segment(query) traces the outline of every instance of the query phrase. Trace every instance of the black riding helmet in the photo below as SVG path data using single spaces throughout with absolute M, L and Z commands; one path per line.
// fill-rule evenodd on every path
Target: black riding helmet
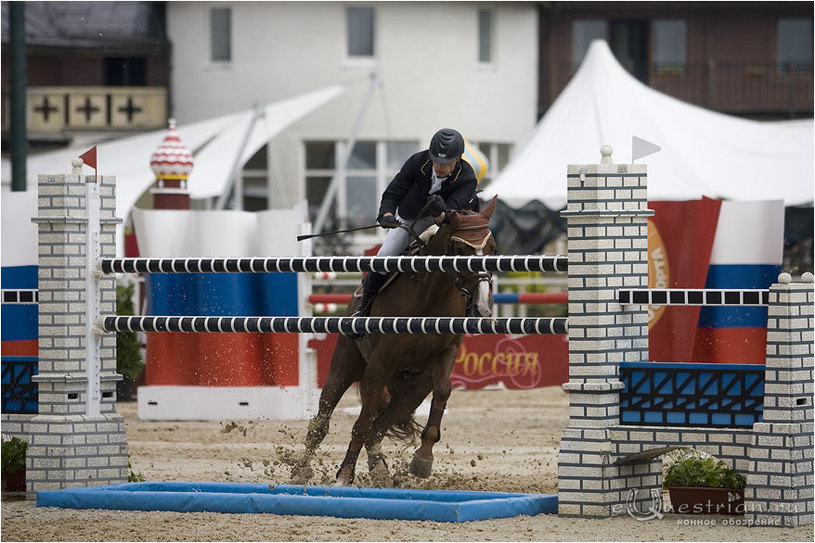
M 461 157 L 465 149 L 464 139 L 460 133 L 453 129 L 446 128 L 438 131 L 432 138 L 429 147 L 430 158 L 435 162 L 445 164 L 451 163 Z

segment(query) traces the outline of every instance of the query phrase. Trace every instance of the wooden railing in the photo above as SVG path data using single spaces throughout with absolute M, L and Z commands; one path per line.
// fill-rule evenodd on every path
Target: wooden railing
M 162 87 L 29 87 L 26 92 L 27 130 L 30 135 L 43 134 L 56 134 L 68 131 L 142 130 L 159 129 L 166 126 L 167 114 L 167 89 Z M 3 92 L 3 131 L 9 130 L 10 95 Z
M 813 111 L 813 70 L 811 65 L 786 66 L 746 63 L 719 63 L 711 62 L 706 64 L 694 64 L 666 67 L 651 66 L 644 83 L 665 94 L 702 107 L 732 114 L 744 114 L 757 113 L 783 115 L 792 117 L 811 115 Z M 564 65 L 557 68 L 555 92 L 559 93 L 566 85 L 575 71 L 575 67 Z M 557 95 L 547 97 L 551 103 Z

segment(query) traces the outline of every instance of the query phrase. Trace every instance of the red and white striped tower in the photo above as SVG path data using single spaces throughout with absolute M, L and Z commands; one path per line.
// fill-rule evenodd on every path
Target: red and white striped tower
M 152 155 L 150 163 L 156 178 L 156 186 L 150 191 L 153 195 L 153 209 L 190 209 L 190 197 L 187 184 L 189 175 L 193 167 L 193 156 L 180 139 L 176 130 L 175 119 L 170 119 L 168 132 L 161 144 Z

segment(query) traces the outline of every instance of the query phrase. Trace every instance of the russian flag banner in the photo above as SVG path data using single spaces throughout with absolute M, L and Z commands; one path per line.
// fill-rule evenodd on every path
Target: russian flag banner
M 705 288 L 716 289 L 767 289 L 776 279 L 781 271 L 783 251 L 784 203 L 780 201 L 734 202 L 727 201 L 722 204 L 706 281 Z M 766 344 L 767 308 L 754 306 L 734 307 L 705 307 L 701 308 L 692 361 L 701 362 L 746 363 L 763 364 L 765 360 Z
M 295 386 L 299 384 L 298 365 L 300 347 L 297 334 L 260 334 L 238 333 L 207 334 L 193 333 L 147 333 L 145 385 L 226 387 Z M 297 210 L 275 210 L 256 213 L 229 211 L 134 210 L 133 217 L 141 257 L 228 257 L 283 256 L 296 254 L 297 227 L 302 221 Z M 246 274 L 234 273 L 159 273 L 146 275 L 146 313 L 150 315 L 243 316 L 297 316 L 299 312 L 297 273 Z
M 767 289 L 774 282 L 782 268 L 784 208 L 782 201 L 731 202 L 704 198 L 698 201 L 676 202 L 649 202 L 649 207 L 655 210 L 655 215 L 649 222 L 649 288 Z M 651 361 L 680 362 L 763 363 L 765 358 L 767 311 L 765 307 L 747 306 L 740 307 L 650 306 L 649 311 L 649 347 Z

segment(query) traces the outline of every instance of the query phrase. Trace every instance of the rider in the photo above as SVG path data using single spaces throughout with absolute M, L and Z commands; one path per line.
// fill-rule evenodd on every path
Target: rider
M 409 157 L 383 193 L 377 220 L 382 227 L 388 229 L 386 237 L 376 256 L 390 256 L 402 254 L 411 240 L 406 228 L 399 228 L 403 224 L 411 224 L 414 219 L 413 230 L 419 234 L 434 223 L 440 224 L 446 220 L 449 211 L 467 209 L 479 211 L 479 201 L 476 195 L 477 180 L 471 165 L 461 158 L 465 148 L 464 137 L 455 129 L 445 128 L 435 133 L 428 148 Z M 362 283 L 362 299 L 355 316 L 367 316 L 374 296 L 385 281 L 386 273 L 368 272 Z

